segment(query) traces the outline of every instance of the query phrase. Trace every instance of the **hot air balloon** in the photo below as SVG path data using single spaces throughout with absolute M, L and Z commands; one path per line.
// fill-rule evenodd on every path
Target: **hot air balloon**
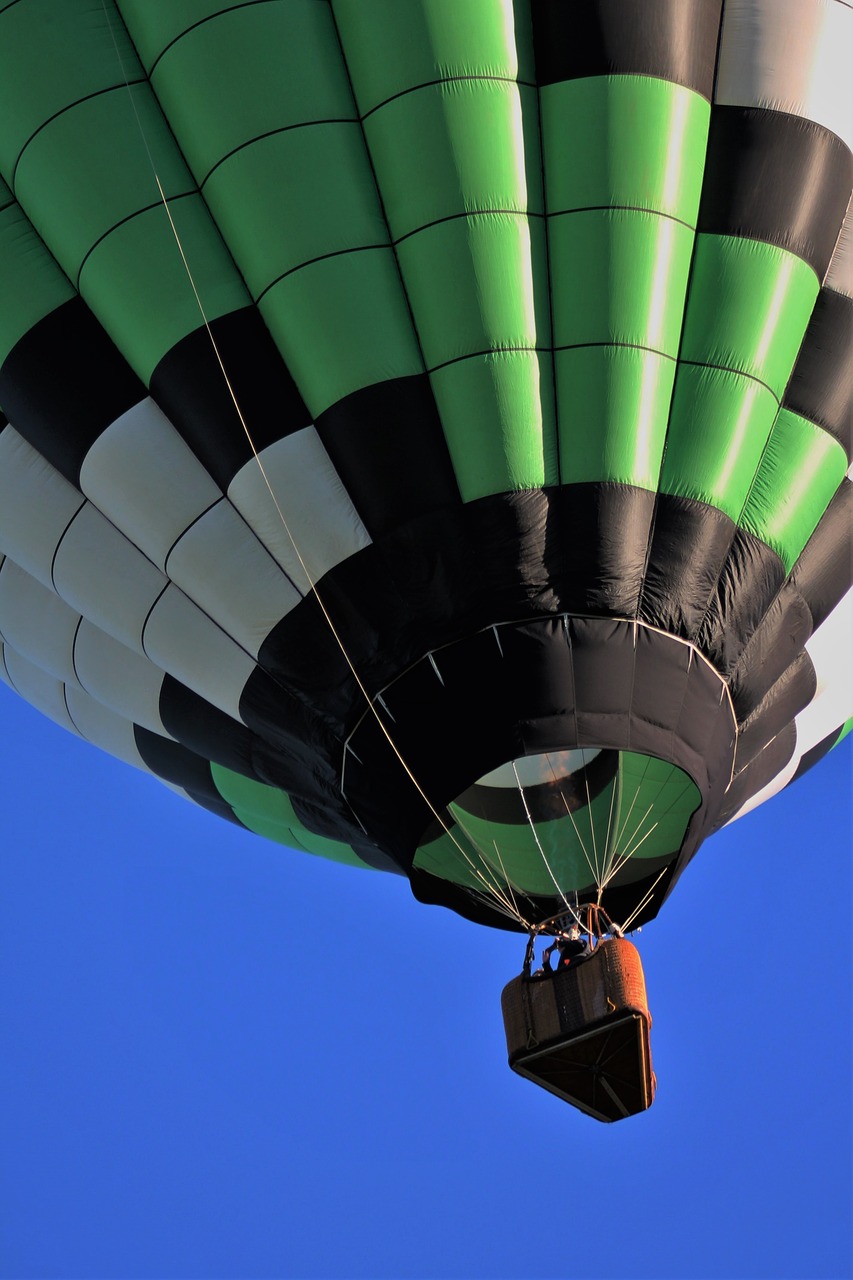
M 408 876 L 415 896 L 483 923 L 561 940 L 584 926 L 603 965 L 624 932 L 653 918 L 705 838 L 796 779 L 850 729 L 850 563 L 853 252 L 849 5 L 835 0 L 318 0 L 14 0 L 0 9 L 0 636 L 3 680 L 48 716 L 224 817 L 289 848 Z M 644 1016 L 644 994 L 621 973 L 620 1002 Z

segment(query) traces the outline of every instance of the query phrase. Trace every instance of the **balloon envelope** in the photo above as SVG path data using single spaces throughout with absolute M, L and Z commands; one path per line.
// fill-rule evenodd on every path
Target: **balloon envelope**
M 284 2 L 31 0 L 0 11 L 0 407 L 0 675 L 45 714 L 229 819 L 299 850 L 409 875 L 416 894 L 488 923 L 524 927 L 579 901 L 600 900 L 621 924 L 650 919 L 707 834 L 787 785 L 850 728 L 851 283 L 851 116 L 845 99 L 850 8 L 798 0 L 594 0 L 582 9 L 548 0 L 288 0 Z

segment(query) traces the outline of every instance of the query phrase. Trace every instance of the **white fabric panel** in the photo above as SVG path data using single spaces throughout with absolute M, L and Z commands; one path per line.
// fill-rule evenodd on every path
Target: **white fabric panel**
M 853 298 L 853 201 L 852 199 L 846 213 L 839 238 L 824 281 L 825 286 L 848 297 Z
M 73 652 L 75 634 L 81 616 L 57 596 L 7 557 L 0 566 L 0 636 L 13 648 L 54 677 L 64 681 L 74 681 Z
M 70 732 L 77 734 L 78 730 L 69 714 L 65 699 L 65 687 L 62 681 L 52 676 L 10 647 L 4 646 L 5 665 L 9 683 L 13 689 L 40 712 Z
M 90 447 L 81 469 L 81 491 L 139 548 L 162 570 L 171 546 L 199 515 L 222 496 L 219 488 L 160 409 L 150 398 L 146 398 L 113 422 Z
M 260 455 L 263 473 L 256 459 L 249 460 L 236 474 L 228 488 L 229 498 L 303 595 L 331 568 L 370 543 L 370 538 L 314 427 L 310 426 L 285 437 L 266 448 Z M 271 496 L 263 475 L 268 479 L 281 515 Z M 301 555 L 307 570 L 299 563 Z
M 231 504 L 223 499 L 197 520 L 177 543 L 168 558 L 168 575 L 206 613 L 254 657 L 260 646 L 273 626 L 298 603 L 301 597 L 277 564 Z
M 147 621 L 143 638 L 145 652 L 151 660 L 239 722 L 239 701 L 244 685 L 256 667 L 252 658 L 187 599 L 178 588 L 171 584 L 158 600 Z
M 160 694 L 164 673 L 147 658 L 135 653 L 83 618 L 78 631 L 74 648 L 74 667 L 81 687 L 96 700 L 123 718 L 165 737 L 170 737 L 162 723 L 159 710 Z
M 818 123 L 837 133 L 853 150 L 853 77 L 851 73 L 851 41 L 853 37 L 853 13 L 847 5 L 834 0 L 727 0 L 724 11 L 715 101 L 722 104 L 754 106 L 795 114 Z
M 67 704 L 79 734 L 95 746 L 124 761 L 146 772 L 150 772 L 141 757 L 136 746 L 132 723 L 105 707 L 78 688 L 70 687 L 66 689 Z
M 76 609 L 113 637 L 141 653 L 141 637 L 147 614 L 168 581 L 163 574 L 88 501 L 64 533 L 54 559 L 53 578 L 57 592 Z
M 51 587 L 51 567 L 55 549 L 69 523 L 83 503 L 82 495 L 12 428 L 8 426 L 0 432 L 0 549 L 46 586 Z
M 795 775 L 803 755 L 817 745 L 853 715 L 853 590 L 851 590 L 807 642 L 806 649 L 812 659 L 817 679 L 817 690 L 811 702 L 795 719 L 797 738 L 793 756 L 780 772 L 766 786 L 747 801 L 730 821 L 734 821 L 756 808 L 783 789 Z

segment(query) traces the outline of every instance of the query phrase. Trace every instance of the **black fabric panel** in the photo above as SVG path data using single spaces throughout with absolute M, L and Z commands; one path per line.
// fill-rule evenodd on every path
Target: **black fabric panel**
M 572 484 L 548 492 L 549 509 L 545 537 L 545 567 L 562 611 L 635 617 L 638 611 L 645 570 L 648 545 L 655 507 L 655 494 L 647 490 L 614 483 Z
M 675 635 L 691 639 L 697 635 L 736 533 L 735 522 L 716 508 L 693 499 L 659 493 L 657 503 L 640 615 L 642 619 Z
M 167 673 L 162 683 L 159 702 L 160 717 L 167 732 L 187 749 L 238 774 L 258 780 L 252 762 L 254 750 L 252 736 L 248 729 L 183 685 Z
M 712 111 L 698 228 L 699 232 L 746 237 L 765 241 L 789 250 L 810 264 L 822 282 L 832 256 L 853 186 L 853 156 L 838 136 L 822 126 L 794 115 L 760 108 L 715 104 Z
M 849 462 L 853 457 L 853 299 L 825 288 L 820 291 L 794 370 L 783 399 L 784 406 L 818 424 L 831 434 L 844 448 Z
M 780 590 L 786 578 L 785 565 L 778 555 L 753 535 L 742 529 L 738 528 L 714 589 L 698 638 L 698 645 L 721 673 L 727 676 L 734 670 L 744 648 Z
M 791 582 L 786 582 L 743 651 L 730 679 L 730 692 L 738 721 L 742 723 L 759 705 L 769 690 L 798 657 L 813 630 L 811 610 Z
M 309 425 L 312 420 L 256 307 L 247 307 L 212 320 L 209 334 L 205 325 L 186 336 L 161 359 L 150 379 L 150 393 L 224 491 L 241 466 L 254 455 L 217 358 L 218 350 L 255 447 L 259 451 L 283 437 Z
M 427 515 L 399 529 L 333 568 L 318 585 L 321 597 L 363 682 L 373 694 L 425 653 L 493 623 L 559 611 L 624 616 L 636 613 L 654 494 L 623 485 L 589 485 L 497 495 Z M 320 712 L 339 733 L 347 723 L 354 696 L 350 669 L 313 596 L 302 601 L 268 636 L 259 654 L 259 664 L 289 690 L 310 690 Z
M 796 726 L 792 723 L 786 726 L 768 745 L 765 749 L 750 762 L 743 771 L 735 776 L 725 798 L 725 803 L 712 829 L 717 830 L 730 820 L 747 801 L 774 779 L 791 759 L 796 747 Z
M 39 321 L 16 343 L 0 369 L 0 402 L 16 430 L 71 483 L 79 488 L 80 469 L 87 452 L 99 435 L 118 417 L 147 396 L 145 388 L 81 298 L 75 296 Z
M 791 782 L 795 782 L 824 758 L 837 745 L 843 725 L 839 726 L 802 756 Z
M 371 536 L 375 539 L 432 510 L 459 503 L 461 499 L 428 377 L 425 373 L 372 385 L 353 393 L 318 416 L 316 424 L 320 437 Z
M 739 772 L 766 747 L 768 743 L 810 703 L 816 693 L 817 680 L 812 661 L 806 652 L 802 651 L 768 692 L 760 704 L 739 729 L 735 768 Z
M 791 580 L 811 610 L 814 630 L 820 626 L 853 584 L 853 483 L 845 477 L 809 541 L 794 566 L 791 575 Z
M 217 813 L 230 814 L 233 821 L 233 813 L 216 788 L 211 775 L 208 761 L 180 744 L 169 740 L 135 724 L 134 735 L 137 748 L 142 759 L 149 769 L 159 777 L 189 792 L 197 802 Z
M 213 813 L 218 817 L 228 821 L 244 830 L 247 829 L 233 811 L 228 803 L 221 798 L 215 799 L 206 794 L 187 790 L 187 793 L 197 805 Z
M 531 0 L 537 80 L 542 85 L 584 77 L 617 74 L 644 74 L 683 84 L 711 99 L 721 12 L 721 0 L 587 0 L 583 4 L 557 0 Z

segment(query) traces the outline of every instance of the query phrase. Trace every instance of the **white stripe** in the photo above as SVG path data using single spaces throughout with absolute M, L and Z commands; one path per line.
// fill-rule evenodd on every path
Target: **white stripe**
M 51 565 L 55 549 L 65 529 L 83 503 L 82 495 L 70 484 L 10 426 L 0 432 L 0 549 L 47 587 L 51 587 Z
M 63 683 L 9 647 L 3 647 L 6 672 L 5 680 L 17 693 L 44 715 L 72 733 L 79 734 L 69 715 L 65 701 L 65 687 Z
M 9 646 L 54 677 L 63 681 L 74 681 L 73 650 L 75 633 L 80 621 L 80 614 L 72 609 L 55 594 L 7 557 L 0 568 L 0 635 Z
M 264 449 L 260 455 L 263 472 L 254 458 L 244 465 L 229 484 L 228 497 L 299 590 L 304 594 L 330 569 L 370 543 L 370 538 L 314 427 L 310 426 L 287 436 Z M 264 475 L 268 480 L 281 514 L 272 499 Z M 301 566 L 299 556 L 304 560 L 308 572 Z
M 168 575 L 240 645 L 255 656 L 267 635 L 277 622 L 298 603 L 301 597 L 250 528 L 227 500 L 223 499 L 191 526 L 176 544 L 168 560 Z
M 148 659 L 130 650 L 84 618 L 77 632 L 74 650 L 74 667 L 81 687 L 97 701 L 120 716 L 162 736 L 170 737 L 161 720 L 159 706 L 164 673 Z
M 144 650 L 153 661 L 234 719 L 240 721 L 239 701 L 245 684 L 256 668 L 253 660 L 196 608 L 177 587 L 171 584 L 158 600 L 149 617 L 144 631 Z
M 110 710 L 78 688 L 70 687 L 66 691 L 68 706 L 78 731 L 88 742 L 115 757 L 137 768 L 150 773 L 137 749 L 132 723 Z
M 166 558 L 172 545 L 202 512 L 221 497 L 221 490 L 156 404 L 147 397 L 116 420 L 94 441 L 81 466 L 80 489 L 111 521 L 161 569 L 165 569 Z
M 829 128 L 853 148 L 853 77 L 851 73 L 851 40 L 853 36 L 853 13 L 847 6 L 831 0 L 727 0 L 724 12 L 715 99 L 717 103 L 762 107 L 803 117 Z

